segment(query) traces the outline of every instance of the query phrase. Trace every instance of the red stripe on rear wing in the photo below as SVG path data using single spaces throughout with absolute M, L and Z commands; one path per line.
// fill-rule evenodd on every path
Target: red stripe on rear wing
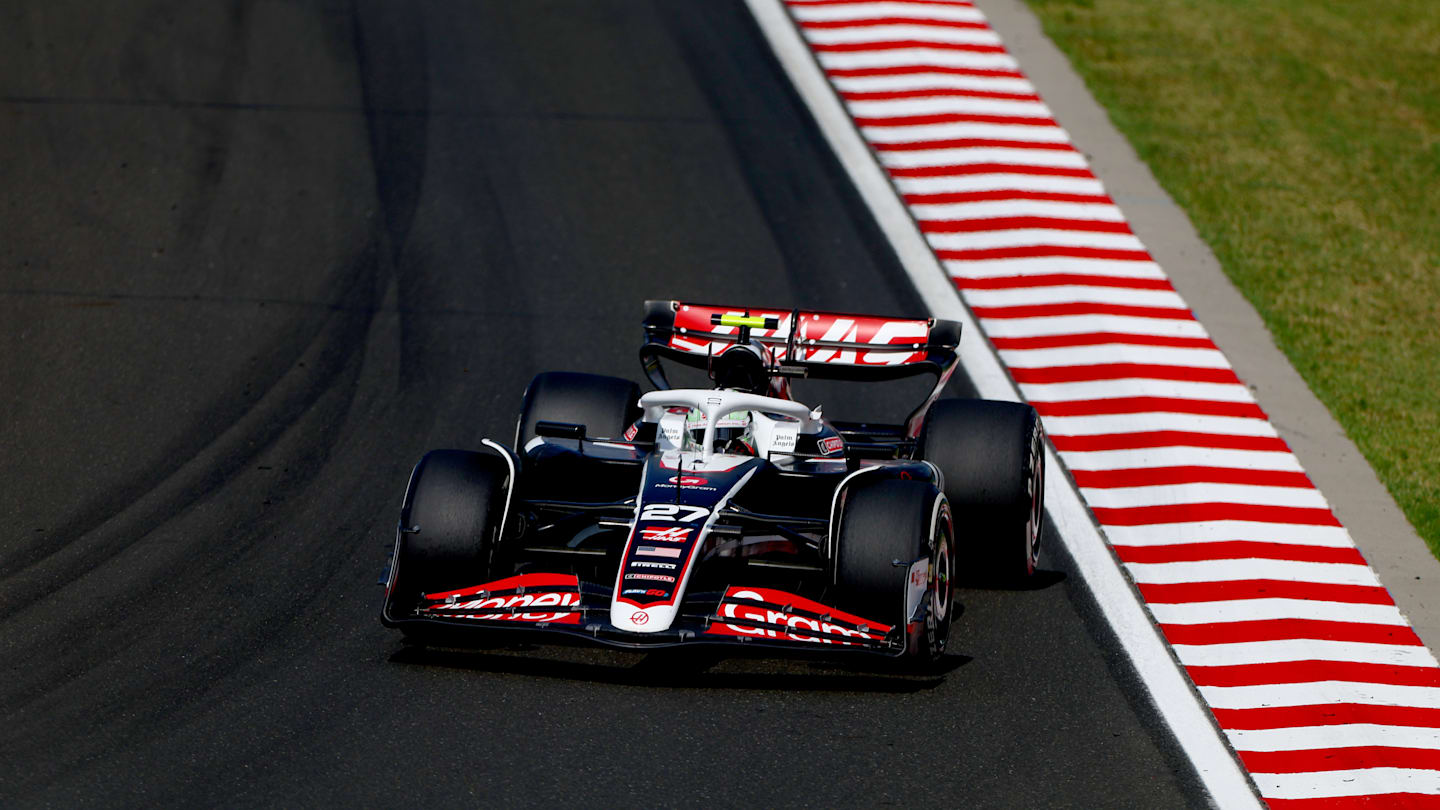
M 775 351 L 775 359 L 782 363 L 831 364 L 857 366 L 897 366 L 926 361 L 931 347 L 933 321 L 814 311 L 712 306 L 677 302 L 654 302 L 668 305 L 673 315 L 666 344 L 669 348 L 696 355 L 718 354 L 736 341 L 740 328 L 715 324 L 715 315 L 744 315 L 772 318 L 779 324 L 775 329 L 752 328 L 749 336 Z M 647 327 L 665 327 L 647 318 Z

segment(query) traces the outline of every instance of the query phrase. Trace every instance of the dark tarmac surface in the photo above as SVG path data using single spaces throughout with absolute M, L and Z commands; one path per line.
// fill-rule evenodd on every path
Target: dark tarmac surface
M 779 806 L 1175 807 L 1203 800 L 1061 557 L 1028 591 L 968 590 L 945 672 L 911 677 L 800 661 L 699 659 L 559 647 L 423 653 L 379 625 L 379 575 L 409 468 L 426 449 L 509 440 L 525 382 L 542 369 L 574 369 L 636 377 L 641 300 L 655 296 L 923 316 L 920 304 L 739 3 L 94 3 L 13 2 L 0 9 L 0 647 L 0 806 L 504 804 Z M 825 405 L 830 417 L 903 413 L 912 404 L 882 385 Z

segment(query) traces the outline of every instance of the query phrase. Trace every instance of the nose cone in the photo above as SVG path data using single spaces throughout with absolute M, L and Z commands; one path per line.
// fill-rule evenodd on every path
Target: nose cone
M 646 607 L 640 607 L 617 598 L 612 600 L 611 609 L 611 624 L 619 629 L 639 633 L 654 633 L 669 630 L 677 614 L 677 607 L 673 605 L 653 605 Z

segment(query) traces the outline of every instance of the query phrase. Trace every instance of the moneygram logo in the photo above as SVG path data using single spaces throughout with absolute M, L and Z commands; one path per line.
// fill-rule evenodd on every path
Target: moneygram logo
M 500 621 L 543 622 L 578 624 L 580 620 L 580 612 L 571 610 L 561 612 L 545 611 L 546 607 L 559 607 L 572 608 L 579 605 L 580 599 L 578 592 L 538 592 L 471 600 L 449 604 L 436 605 L 428 610 L 443 615 L 457 615 L 461 618 Z M 487 609 L 505 609 L 504 613 L 476 613 Z M 521 607 L 538 609 L 526 612 L 517 612 Z

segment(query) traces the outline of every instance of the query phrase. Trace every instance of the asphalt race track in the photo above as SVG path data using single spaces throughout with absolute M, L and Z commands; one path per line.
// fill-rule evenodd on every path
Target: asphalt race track
M 1183 806 L 1204 801 L 1054 545 L 1033 591 L 970 589 L 945 673 L 914 676 L 812 663 L 548 648 L 429 652 L 407 648 L 378 622 L 380 572 L 410 465 L 429 447 L 474 447 L 484 435 L 509 442 L 524 384 L 542 369 L 575 369 L 637 377 L 640 301 L 653 296 L 923 316 L 923 309 L 739 2 L 224 3 L 23 1 L 0 8 L 0 649 L 0 806 L 527 805 L 550 803 L 739 806 Z M 903 413 L 911 404 L 875 387 L 844 401 L 822 398 L 829 416 Z

